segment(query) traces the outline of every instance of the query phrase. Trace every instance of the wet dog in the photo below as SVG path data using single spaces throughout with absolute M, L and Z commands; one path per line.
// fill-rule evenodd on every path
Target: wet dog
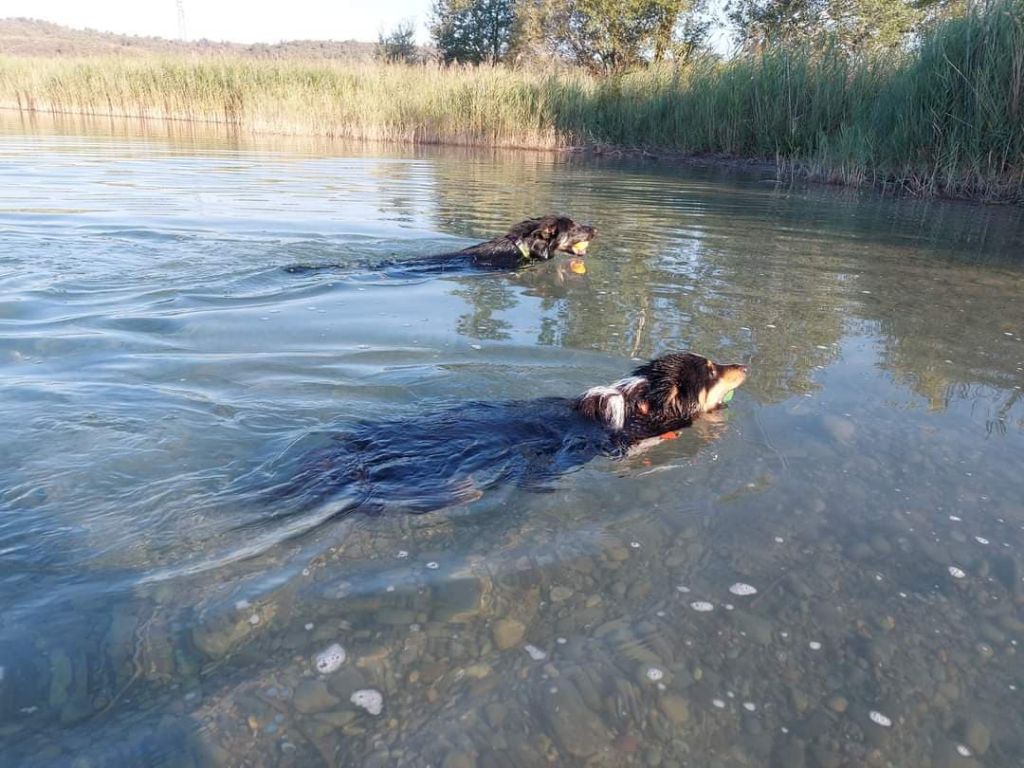
M 595 228 L 577 223 L 568 217 L 549 215 L 523 221 L 511 227 L 506 234 L 455 252 L 391 262 L 381 266 L 384 270 L 405 273 L 430 273 L 475 270 L 491 270 L 512 271 L 528 265 L 532 262 L 548 260 L 560 252 L 583 257 L 596 233 Z M 317 267 L 302 265 L 293 265 L 284 269 L 292 273 L 304 273 L 326 269 L 342 269 L 345 265 L 329 265 Z
M 569 217 L 548 216 L 526 220 L 515 225 L 504 235 L 453 253 L 429 257 L 422 261 L 463 265 L 478 269 L 514 270 L 536 260 L 548 260 L 558 252 L 584 256 L 597 230 L 590 226 L 578 224 Z
M 374 513 L 394 509 L 420 513 L 479 498 L 486 489 L 509 482 L 528 488 L 542 489 L 554 479 L 600 456 L 621 457 L 661 436 L 669 436 L 722 407 L 747 377 L 746 365 L 717 363 L 693 353 L 672 353 L 636 368 L 630 376 L 607 386 L 594 387 L 576 398 L 544 398 L 527 401 L 474 402 L 418 414 L 410 419 L 364 422 L 327 437 L 325 445 L 307 455 L 295 477 L 277 489 L 276 498 L 286 496 L 297 502 L 301 510 L 318 509 L 321 521 L 355 510 Z

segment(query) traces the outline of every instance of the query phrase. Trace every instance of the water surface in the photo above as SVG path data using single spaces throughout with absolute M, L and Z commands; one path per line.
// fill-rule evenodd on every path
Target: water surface
M 220 136 L 175 125 L 28 123 L 9 113 L 0 118 L 0 690 L 0 746 L 7 762 L 29 765 L 328 765 L 469 766 L 1024 765 L 1024 551 L 1024 227 L 1019 209 L 905 200 L 779 183 L 770 175 L 533 154 L 374 148 Z M 360 419 L 398 419 L 464 401 L 566 396 L 621 377 L 639 360 L 682 348 L 753 367 L 723 419 L 626 461 L 596 460 L 542 492 L 511 486 L 427 515 L 353 515 L 322 524 L 252 490 L 289 478 L 309 441 Z M 583 276 L 555 261 L 521 273 L 394 280 L 369 265 L 468 245 L 521 218 L 556 210 L 600 228 Z M 317 656 L 337 644 L 346 652 L 339 668 L 324 673 Z M 280 268 L 295 263 L 345 266 L 296 276 Z M 381 694 L 379 715 L 360 708 L 365 690 Z

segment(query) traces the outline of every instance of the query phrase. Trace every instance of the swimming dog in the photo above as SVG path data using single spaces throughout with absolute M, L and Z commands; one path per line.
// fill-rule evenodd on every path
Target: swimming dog
M 583 257 L 596 233 L 595 227 L 576 223 L 570 217 L 549 215 L 523 221 L 511 227 L 506 234 L 458 251 L 385 263 L 382 267 L 390 271 L 428 273 L 468 270 L 491 270 L 512 271 L 528 265 L 532 262 L 548 260 L 558 253 L 565 253 Z M 292 273 L 304 273 L 328 269 L 343 269 L 344 265 L 335 264 L 322 266 L 293 265 L 284 269 Z
M 548 397 L 526 401 L 474 402 L 420 413 L 410 419 L 362 422 L 327 437 L 327 444 L 308 454 L 294 477 L 279 487 L 275 496 L 295 499 L 303 511 L 318 507 L 322 521 L 357 509 L 372 513 L 395 509 L 419 513 L 477 499 L 489 488 L 507 482 L 540 490 L 560 475 L 576 469 L 597 456 L 621 457 L 661 436 L 669 436 L 722 407 L 747 377 L 747 367 L 740 364 L 719 364 L 694 353 L 672 353 L 636 368 L 630 376 L 607 386 L 594 387 L 575 398 Z

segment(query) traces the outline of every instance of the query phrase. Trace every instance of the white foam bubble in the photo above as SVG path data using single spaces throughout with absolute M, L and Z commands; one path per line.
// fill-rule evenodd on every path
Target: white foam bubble
M 681 593 L 688 593 L 691 591 L 690 588 L 682 585 L 680 585 L 676 587 L 677 591 Z
M 810 641 L 808 645 L 810 649 L 816 651 L 822 649 L 822 643 L 818 641 Z
M 322 674 L 330 674 L 337 670 L 344 662 L 346 658 L 346 653 L 343 647 L 339 643 L 334 643 L 319 653 L 315 659 L 315 665 L 318 671 Z
M 712 699 L 712 704 L 717 708 L 724 708 L 726 705 L 724 700 L 718 698 Z
M 752 585 L 740 582 L 738 582 L 729 587 L 729 591 L 733 594 L 739 596 L 748 596 L 756 594 L 758 590 Z
M 966 577 L 966 573 L 961 569 L 955 566 L 949 566 L 948 571 L 950 575 L 957 579 L 962 579 Z
M 700 612 L 708 612 L 713 611 L 714 607 L 712 603 L 705 601 L 695 601 L 690 604 L 690 607 L 694 610 Z
M 439 563 L 435 561 L 431 561 L 426 564 L 426 568 L 430 569 L 435 570 L 439 568 Z
M 635 549 L 640 548 L 641 544 L 641 543 L 637 541 L 634 541 L 630 542 L 630 547 Z
M 756 711 L 756 704 L 753 702 L 743 702 L 743 706 L 747 711 L 752 712 Z
M 975 536 L 975 541 L 980 544 L 984 545 L 988 545 L 990 542 L 989 540 L 983 537 L 979 536 Z
M 363 689 L 355 692 L 351 695 L 350 700 L 354 705 L 363 709 L 372 715 L 376 716 L 382 713 L 383 705 L 383 698 L 381 693 L 374 689 Z
M 970 749 L 966 745 L 962 744 L 958 744 L 956 747 L 957 753 L 966 758 L 971 757 L 972 753 Z
M 407 558 L 409 554 L 408 551 L 404 550 L 399 550 L 397 554 L 398 559 L 402 559 Z
M 651 667 L 646 670 L 646 677 L 653 682 L 656 682 L 662 680 L 664 676 L 664 672 L 660 669 L 656 667 Z

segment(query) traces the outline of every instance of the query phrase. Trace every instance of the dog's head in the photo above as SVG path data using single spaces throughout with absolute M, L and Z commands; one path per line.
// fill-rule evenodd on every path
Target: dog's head
M 745 381 L 748 368 L 740 364 L 719 364 L 694 353 L 673 353 L 654 360 L 636 369 L 631 376 L 606 387 L 596 387 L 584 393 L 577 401 L 577 408 L 584 415 L 599 421 L 608 428 L 616 431 L 625 429 L 635 422 L 649 427 L 655 431 L 672 428 L 722 406 L 726 396 Z
M 513 226 L 507 236 L 521 244 L 521 248 L 535 258 L 547 259 L 559 251 L 583 256 L 596 233 L 595 227 L 579 224 L 567 217 L 549 215 L 541 218 L 529 219 Z

